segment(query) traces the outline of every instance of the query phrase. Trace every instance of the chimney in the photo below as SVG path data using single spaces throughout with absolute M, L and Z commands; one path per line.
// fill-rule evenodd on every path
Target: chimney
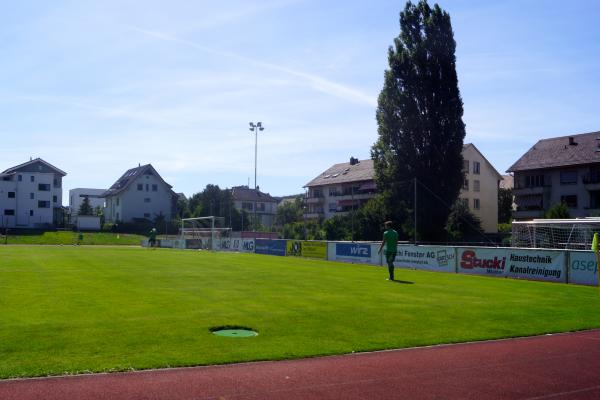
M 350 165 L 355 165 L 359 163 L 359 160 L 358 159 L 351 156 L 350 159 Z
M 575 138 L 573 137 L 569 137 L 569 145 L 574 146 L 572 145 L 577 145 L 576 141 L 575 143 Z

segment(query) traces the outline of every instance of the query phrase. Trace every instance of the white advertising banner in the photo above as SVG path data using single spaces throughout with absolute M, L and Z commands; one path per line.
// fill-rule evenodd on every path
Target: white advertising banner
M 566 282 L 565 253 L 560 251 L 529 249 L 501 248 L 466 248 L 458 247 L 457 252 L 458 273 L 506 277 L 557 282 Z
M 337 261 L 366 264 L 381 265 L 381 260 L 382 256 L 378 252 L 379 244 L 370 243 L 348 242 L 329 242 L 327 249 L 327 259 L 331 261 Z
M 248 252 L 254 252 L 254 239 L 229 238 L 221 239 L 218 244 L 218 250 L 225 251 Z
M 455 247 L 430 246 L 402 245 L 397 246 L 397 255 L 394 264 L 395 267 L 405 267 L 423 270 L 449 272 L 456 272 Z M 386 264 L 385 259 L 382 263 Z
M 569 266 L 569 283 L 572 283 L 585 285 L 598 286 L 598 263 L 596 253 L 589 251 L 571 251 L 569 254 L 570 265 Z

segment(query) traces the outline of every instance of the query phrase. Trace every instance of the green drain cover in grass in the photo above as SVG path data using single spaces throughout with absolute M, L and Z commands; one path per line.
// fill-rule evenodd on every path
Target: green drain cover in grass
M 238 338 L 246 337 L 250 337 L 257 336 L 258 333 L 248 328 L 219 328 L 215 329 L 211 329 L 212 333 L 218 336 Z

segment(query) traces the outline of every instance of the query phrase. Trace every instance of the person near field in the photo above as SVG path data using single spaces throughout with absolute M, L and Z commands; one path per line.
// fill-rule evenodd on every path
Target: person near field
M 151 247 L 155 247 L 156 245 L 156 236 L 157 232 L 155 228 L 152 228 L 149 233 L 149 246 Z
M 387 264 L 388 264 L 389 278 L 390 281 L 394 281 L 394 261 L 397 255 L 398 233 L 392 227 L 392 222 L 387 220 L 384 224 L 385 230 L 381 244 L 379 250 L 380 254 L 385 245 L 385 256 Z

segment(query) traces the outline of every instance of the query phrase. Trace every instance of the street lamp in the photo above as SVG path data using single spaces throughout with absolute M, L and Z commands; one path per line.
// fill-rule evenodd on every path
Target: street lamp
M 257 137 L 258 131 L 263 131 L 264 127 L 262 126 L 262 122 L 257 122 L 256 124 L 250 121 L 249 126 L 250 126 L 249 130 L 254 132 L 255 134 L 255 182 L 254 180 L 255 185 L 255 189 L 257 189 Z
M 257 141 L 258 131 L 263 131 L 264 127 L 262 126 L 262 122 L 257 122 L 256 124 L 253 122 L 249 122 L 249 126 L 250 126 L 249 130 L 255 133 L 255 182 L 254 180 L 255 186 L 255 190 L 257 190 Z M 254 225 L 255 225 L 253 228 L 256 232 L 256 201 L 254 201 Z

